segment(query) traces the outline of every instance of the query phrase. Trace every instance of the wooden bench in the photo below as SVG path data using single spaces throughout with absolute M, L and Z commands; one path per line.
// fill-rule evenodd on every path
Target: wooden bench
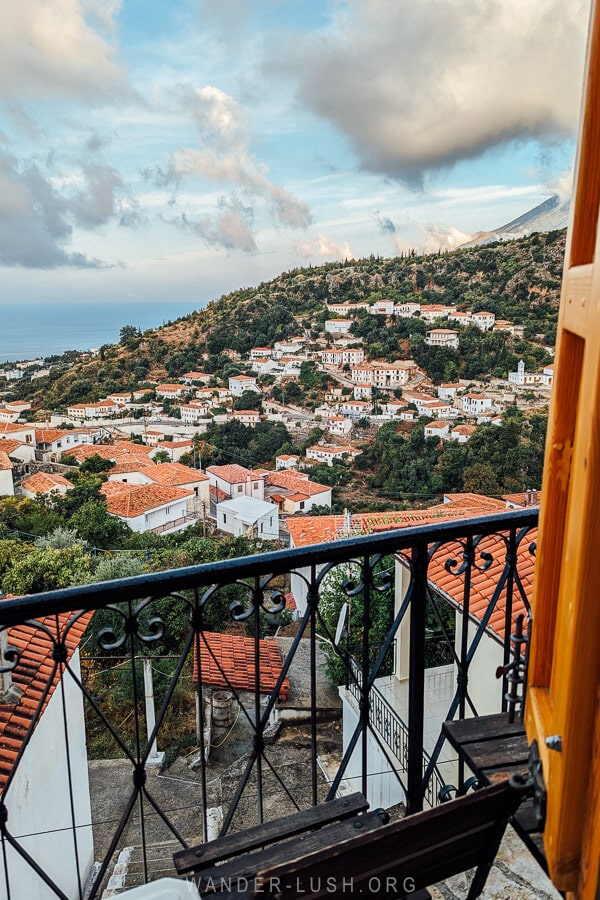
M 444 722 L 443 732 L 465 763 L 477 777 L 481 785 L 489 785 L 501 778 L 507 778 L 515 774 L 527 776 L 529 751 L 524 723 L 519 718 L 510 724 L 505 713 Z M 511 824 L 541 867 L 547 872 L 547 867 L 542 836 L 533 811 L 533 799 L 527 799 L 513 816 Z
M 249 828 L 250 842 L 244 845 L 244 831 L 230 837 L 238 839 L 237 850 L 255 849 L 222 865 L 216 865 L 220 850 L 204 844 L 204 855 L 211 863 L 203 868 L 199 857 L 194 879 L 201 893 L 218 891 L 222 898 L 271 896 L 275 898 L 316 898 L 338 893 L 374 894 L 400 898 L 428 897 L 427 886 L 473 867 L 477 869 L 467 897 L 471 900 L 481 893 L 499 846 L 507 823 L 518 807 L 527 789 L 512 779 L 391 824 L 382 824 L 380 813 L 364 813 L 257 851 L 258 830 Z M 295 821 L 305 813 L 299 813 L 276 822 L 287 822 L 285 833 L 297 832 Z M 314 813 L 339 801 L 332 801 L 306 812 Z M 174 856 L 181 860 L 188 851 L 181 851 Z M 233 845 L 224 846 L 228 859 Z M 268 829 L 268 824 L 257 829 Z
M 366 812 L 369 804 L 361 793 L 357 793 L 300 811 L 292 815 L 280 818 L 234 833 L 226 835 L 203 844 L 176 852 L 173 857 L 176 870 L 180 875 L 191 872 L 199 872 L 225 860 L 322 827 L 351 818 Z

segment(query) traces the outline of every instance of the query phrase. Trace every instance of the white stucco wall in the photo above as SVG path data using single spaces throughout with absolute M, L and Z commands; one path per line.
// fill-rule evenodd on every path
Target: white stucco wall
M 0 469 L 0 496 L 14 496 L 13 474 L 11 469 Z
M 8 827 L 10 832 L 69 897 L 79 897 L 77 873 L 69 794 L 69 782 L 63 716 L 63 692 L 58 684 L 18 767 L 13 781 L 6 792 L 5 802 L 8 809 Z M 86 883 L 94 860 L 85 733 L 82 696 L 70 675 L 63 678 L 71 775 L 74 798 L 75 822 L 78 826 L 76 833 L 82 888 Z M 7 843 L 6 848 L 12 900 L 46 900 L 54 894 Z M 0 900 L 7 899 L 4 863 L 0 856 Z M 73 669 L 79 676 L 79 657 L 78 650 L 70 662 Z
M 480 716 L 501 712 L 502 694 L 502 680 L 495 678 L 496 668 L 503 665 L 503 651 L 501 645 L 486 633 L 482 638 L 469 667 L 468 691 L 477 711 Z M 460 657 L 460 652 L 462 628 L 462 617 L 457 613 L 456 620 L 456 631 L 455 644 L 456 652 Z M 470 621 L 468 629 L 468 641 L 470 645 L 476 633 L 476 625 Z
M 142 515 L 124 520 L 134 532 L 145 532 L 175 521 L 180 518 L 186 516 L 186 506 L 187 500 L 184 498 L 173 501 L 167 505 L 150 511 Z M 186 527 L 188 523 L 183 523 L 183 527 Z

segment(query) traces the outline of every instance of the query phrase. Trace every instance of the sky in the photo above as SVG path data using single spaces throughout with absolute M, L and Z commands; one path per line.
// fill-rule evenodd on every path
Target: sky
M 501 226 L 556 193 L 569 196 L 590 4 L 575 0 L 143 0 L 0 0 L 0 301 L 36 303 L 204 302 L 237 288 L 251 286 L 294 267 L 374 254 L 389 257 L 411 248 L 424 251 L 452 248 L 476 232 Z

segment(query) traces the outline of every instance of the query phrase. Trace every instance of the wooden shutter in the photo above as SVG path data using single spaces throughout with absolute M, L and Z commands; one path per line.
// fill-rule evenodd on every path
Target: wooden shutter
M 597 242 L 600 199 L 600 14 L 593 0 L 575 182 L 562 285 L 555 374 L 546 447 L 533 610 L 533 622 L 526 718 L 528 739 L 537 741 L 547 793 L 547 812 L 544 841 L 550 873 L 556 886 L 581 898 L 596 898 L 600 849 L 600 707 L 598 702 L 600 681 L 600 249 Z

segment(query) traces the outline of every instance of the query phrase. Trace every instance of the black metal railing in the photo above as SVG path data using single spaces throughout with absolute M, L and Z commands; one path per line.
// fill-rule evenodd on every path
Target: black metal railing
M 530 617 L 528 600 L 537 510 L 526 510 L 354 537 L 315 546 L 269 553 L 1 601 L 0 632 L 9 632 L 4 669 L 23 692 L 17 703 L 6 694 L 0 704 L 0 800 L 1 876 L 7 898 L 21 898 L 26 876 L 43 880 L 51 894 L 62 898 L 100 896 L 116 855 L 138 835 L 141 881 L 154 877 L 148 846 L 171 840 L 183 848 L 210 834 L 211 809 L 223 806 L 222 833 L 259 821 L 335 797 L 346 774 L 358 763 L 358 787 L 366 794 L 379 773 L 371 768 L 374 740 L 386 760 L 386 775 L 396 778 L 411 814 L 439 795 L 443 734 L 425 755 L 426 639 L 433 619 L 456 669 L 455 691 L 443 718 L 452 719 L 519 706 L 525 689 L 511 682 L 511 629 L 517 613 Z M 190 734 L 206 734 L 205 704 L 197 703 L 197 727 L 182 724 L 194 707 L 193 668 L 199 685 L 207 684 L 209 668 L 234 695 L 237 711 L 233 728 L 245 728 L 251 740 L 225 770 L 199 752 L 195 774 L 171 774 L 172 794 L 148 772 L 156 739 L 171 755 L 189 753 Z M 319 758 L 322 736 L 319 700 L 321 638 L 325 638 L 341 668 L 338 684 L 353 680 L 358 707 L 357 724 L 346 733 L 335 774 L 329 782 L 322 777 Z M 283 713 L 281 699 L 300 653 L 308 682 L 307 749 L 293 766 L 272 735 L 273 719 Z M 410 639 L 399 651 L 408 655 L 408 724 L 395 735 L 385 729 L 393 718 L 376 685 L 401 629 Z M 291 582 L 301 614 L 267 693 L 260 693 L 266 674 L 261 642 L 269 623 L 282 616 Z M 86 742 L 90 752 L 108 746 L 130 773 L 122 784 L 108 767 L 103 787 L 115 785 L 111 808 L 99 811 L 81 801 L 87 789 Z M 243 627 L 253 649 L 247 668 L 248 684 L 242 689 L 208 638 L 208 631 L 229 631 Z M 504 666 L 494 709 L 478 709 L 468 677 L 494 645 Z M 117 656 L 124 673 L 103 693 L 87 670 L 83 677 L 73 649 L 79 642 L 83 656 Z M 360 646 L 350 673 L 346 639 L 337 647 L 331 613 L 332 584 L 353 606 L 347 625 Z M 163 678 L 154 725 L 147 734 L 141 654 L 173 661 L 156 666 Z M 87 889 L 92 829 L 99 864 Z M 405 589 L 398 590 L 393 566 L 403 568 Z M 456 610 L 456 633 L 448 627 L 448 607 Z M 184 798 L 174 796 L 178 780 L 186 785 Z M 52 741 L 61 749 L 47 765 Z M 21 774 L 27 781 L 27 798 L 20 793 Z M 107 745 L 97 743 L 98 734 L 109 736 Z
M 369 696 L 369 727 L 376 741 L 382 740 L 393 754 L 399 775 L 405 776 L 407 772 L 409 729 L 399 713 L 389 702 L 375 683 L 371 688 Z M 431 764 L 431 775 L 425 786 L 424 800 L 428 806 L 435 806 L 440 802 L 440 793 L 446 786 L 437 765 L 431 763 L 430 755 L 423 749 L 423 775 L 427 772 Z M 350 675 L 347 681 L 347 689 L 359 704 L 362 696 L 362 671 L 354 659 L 350 659 Z

